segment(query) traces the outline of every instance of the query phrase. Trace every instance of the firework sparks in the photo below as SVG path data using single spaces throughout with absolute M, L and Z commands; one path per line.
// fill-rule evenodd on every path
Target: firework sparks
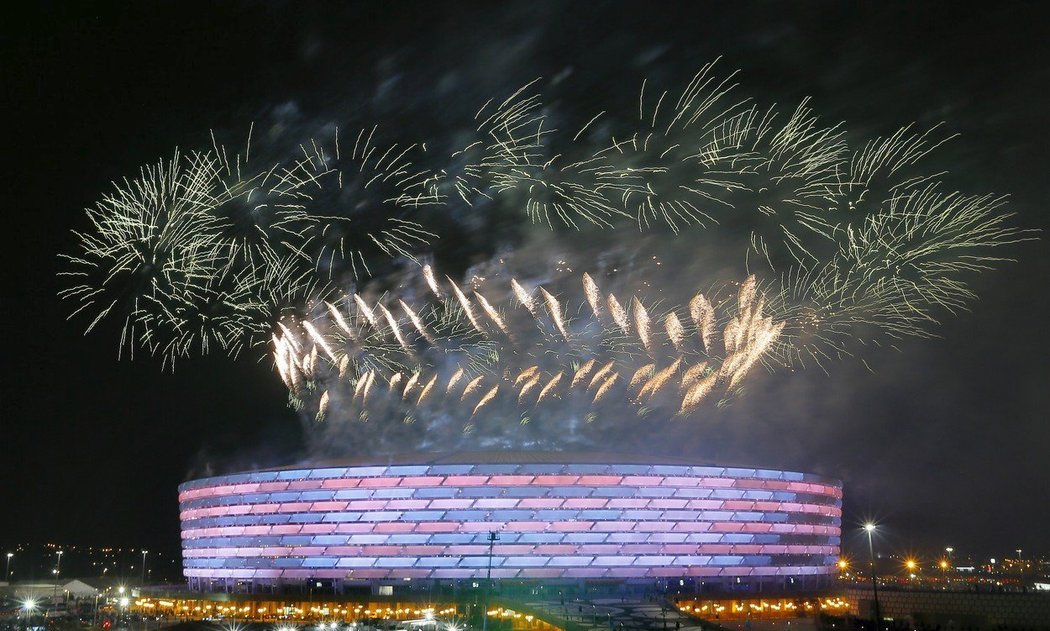
M 434 374 L 431 378 L 424 386 L 415 404 L 417 407 L 421 405 L 426 401 L 438 379 L 438 375 Z
M 537 404 L 546 399 L 547 397 L 552 395 L 563 377 L 563 373 L 559 371 L 545 384 L 538 397 Z
M 558 300 L 541 286 L 540 291 L 545 301 L 552 319 L 556 327 L 564 339 L 569 340 L 569 336 L 564 322 L 562 316 L 561 306 Z
M 536 374 L 528 379 L 522 386 L 519 392 L 518 399 L 518 403 L 522 404 L 529 393 L 532 390 L 539 384 L 541 378 L 541 374 Z
M 359 315 L 363 316 L 372 327 L 375 327 L 377 322 L 373 311 L 364 301 L 360 296 L 355 293 L 352 297 L 358 308 Z
M 463 368 L 459 367 L 453 374 L 450 378 L 446 387 L 446 396 L 451 395 L 451 394 L 455 387 L 460 381 L 463 377 L 465 373 Z
M 462 394 L 460 397 L 460 402 L 464 401 L 474 392 L 480 387 L 484 380 L 484 376 L 479 375 L 473 379 L 466 385 Z
M 313 339 L 316 344 L 322 348 L 326 355 L 330 358 L 333 363 L 337 363 L 337 361 L 334 353 L 325 340 L 311 323 L 303 320 L 302 325 L 307 332 L 310 338 Z
M 632 297 L 632 311 L 634 318 L 635 327 L 639 337 L 647 352 L 651 357 L 653 354 L 653 346 L 651 336 L 650 319 L 647 311 L 636 297 Z
M 703 343 L 705 349 L 708 353 L 712 352 L 714 335 L 715 315 L 714 310 L 711 304 L 704 295 L 699 293 L 689 302 L 690 314 Z
M 476 331 L 484 335 L 486 331 L 481 325 L 473 311 L 469 300 L 455 282 L 448 278 L 454 294 L 462 308 L 464 313 Z
M 486 405 L 494 399 L 499 390 L 499 384 L 495 384 L 485 395 L 483 395 L 479 402 L 474 408 L 471 415 L 471 419 Z
M 506 324 L 499 314 L 485 298 L 479 293 L 475 291 L 475 296 L 482 308 L 488 316 L 499 328 L 507 337 L 510 337 L 510 333 Z
M 628 391 L 634 391 L 650 380 L 655 373 L 656 365 L 655 363 L 650 363 L 639 368 L 635 371 L 628 385 Z
M 420 372 L 416 372 L 407 380 L 406 384 L 402 393 L 402 399 L 407 400 L 408 395 L 416 384 L 420 376 Z
M 398 300 L 399 304 L 421 336 L 430 344 L 434 344 L 435 342 L 434 338 L 429 334 L 427 329 L 420 318 L 413 309 L 412 309 L 402 300 Z
M 682 363 L 682 359 L 677 359 L 675 362 L 665 368 L 655 372 L 652 378 L 647 382 L 638 395 L 639 400 L 646 398 L 652 398 L 657 395 L 679 370 Z
M 428 264 L 423 266 L 422 273 L 428 286 L 436 297 L 440 298 L 442 295 L 436 278 L 433 270 L 431 266 Z
M 398 343 L 406 353 L 410 353 L 411 349 L 402 334 L 397 321 L 390 311 L 383 305 L 380 304 L 378 306 L 391 330 L 393 335 Z
M 587 387 L 587 391 L 592 390 L 597 385 L 604 383 L 604 380 L 608 378 L 610 374 L 614 374 L 615 360 L 611 360 L 600 369 L 594 373 Z
M 598 388 L 592 401 L 592 405 L 595 405 L 605 398 L 608 393 L 619 377 L 617 373 L 611 373 L 601 384 Z
M 610 314 L 614 321 L 625 335 L 630 331 L 627 313 L 618 300 L 614 295 L 610 293 L 607 298 L 607 303 Z
M 545 106 L 529 84 L 502 102 L 493 100 L 478 112 L 475 141 L 453 155 L 456 167 L 424 169 L 425 144 L 381 144 L 375 127 L 360 130 L 351 147 L 340 147 L 338 129 L 331 141 L 303 141 L 295 154 L 261 166 L 212 139 L 212 148 L 159 161 L 117 186 L 87 213 L 89 229 L 75 234 L 76 254 L 64 257 L 62 297 L 88 318 L 88 332 L 106 318 L 121 320 L 118 355 L 141 348 L 170 364 L 177 357 L 220 348 L 234 358 L 245 349 L 272 343 L 272 360 L 293 406 L 315 406 L 317 421 L 345 412 L 331 401 L 367 404 L 377 375 L 392 375 L 380 408 L 356 409 L 362 419 L 426 404 L 451 370 L 444 392 L 448 407 L 483 394 L 472 410 L 555 399 L 566 382 L 595 408 L 620 392 L 648 410 L 666 410 L 664 393 L 675 383 L 679 416 L 691 414 L 716 393 L 736 393 L 757 364 L 795 366 L 847 354 L 851 340 L 928 335 L 940 312 L 958 313 L 975 297 L 965 278 L 1007 259 L 995 250 L 1029 238 L 1027 232 L 1009 226 L 1001 197 L 943 192 L 935 174 L 922 174 L 920 162 L 941 143 L 932 134 L 903 130 L 852 148 L 844 128 L 822 124 L 805 101 L 787 116 L 729 97 L 733 77 L 718 78 L 709 63 L 675 97 L 667 89 L 638 95 L 638 120 L 619 138 L 606 138 L 596 115 L 573 137 L 550 127 Z M 417 259 L 434 234 L 419 209 L 442 206 L 449 189 L 470 208 L 482 198 L 518 204 L 533 222 L 585 229 L 649 231 L 661 223 L 683 239 L 723 229 L 725 213 L 732 210 L 734 226 L 756 213 L 741 253 L 750 275 L 741 283 L 717 277 L 687 304 L 655 314 L 666 292 L 634 295 L 627 310 L 613 293 L 603 295 L 591 272 L 582 274 L 582 299 L 566 258 L 529 279 L 544 303 L 511 277 L 511 300 L 493 300 L 481 272 L 470 278 L 469 296 L 449 276 L 444 289 L 430 264 L 420 265 L 428 290 L 417 311 L 395 294 L 370 307 L 357 292 L 345 297 L 343 286 L 381 297 L 399 285 L 397 266 Z M 632 260 L 632 274 L 663 263 L 647 256 Z M 496 395 L 513 374 L 517 397 Z M 514 299 L 529 311 L 531 328 L 512 306 Z M 699 338 L 699 345 L 687 336 L 686 309 Z M 393 312 L 394 299 L 419 337 Z M 565 398 L 564 405 L 588 405 L 580 396 Z M 630 274 L 615 282 L 636 283 Z
M 597 364 L 595 359 L 589 359 L 576 370 L 571 382 L 570 387 L 574 389 L 582 383 L 587 377 Z
M 601 298 L 600 291 L 596 283 L 588 273 L 584 273 L 582 277 L 583 286 L 587 301 L 595 318 L 600 320 L 601 316 Z
M 665 316 L 665 329 L 668 337 L 677 352 L 681 353 L 684 352 L 685 330 L 681 322 L 675 313 L 671 312 Z
M 511 287 L 516 298 L 522 306 L 525 306 L 527 310 L 535 316 L 535 309 L 531 295 L 519 284 L 517 280 L 512 278 L 511 281 Z

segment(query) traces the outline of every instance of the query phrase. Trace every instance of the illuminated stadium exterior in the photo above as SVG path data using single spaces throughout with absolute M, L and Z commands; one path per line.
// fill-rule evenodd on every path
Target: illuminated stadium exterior
M 470 579 L 485 576 L 490 565 L 493 579 L 607 579 L 655 581 L 675 578 L 711 582 L 801 581 L 815 586 L 835 572 L 840 542 L 842 483 L 816 475 L 775 470 L 702 465 L 674 459 L 603 454 L 494 452 L 440 456 L 420 455 L 331 465 L 264 470 L 190 481 L 179 486 L 184 572 L 193 588 L 277 585 L 316 580 L 372 583 L 410 579 Z M 498 532 L 490 557 L 489 532 Z

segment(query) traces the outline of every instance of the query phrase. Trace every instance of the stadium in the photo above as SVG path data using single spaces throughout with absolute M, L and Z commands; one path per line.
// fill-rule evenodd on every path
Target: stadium
M 765 469 L 703 465 L 677 459 L 609 454 L 554 452 L 485 452 L 442 455 L 419 454 L 368 460 L 262 470 L 189 481 L 179 487 L 183 567 L 191 588 L 204 591 L 219 587 L 234 591 L 326 580 L 334 585 L 396 583 L 411 580 L 503 579 L 507 580 L 657 582 L 675 579 L 697 583 L 823 587 L 836 570 L 840 542 L 842 482 L 811 474 Z

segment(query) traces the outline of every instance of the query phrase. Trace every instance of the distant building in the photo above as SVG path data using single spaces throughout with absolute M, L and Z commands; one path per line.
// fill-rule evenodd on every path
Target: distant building
M 376 460 L 257 471 L 191 481 L 179 486 L 184 572 L 192 588 L 238 590 L 322 580 L 340 583 L 395 584 L 410 580 L 475 580 L 479 578 L 583 582 L 589 580 L 653 583 L 673 579 L 743 589 L 812 589 L 826 586 L 837 573 L 841 525 L 842 482 L 815 475 L 766 469 L 704 465 L 678 459 L 585 453 L 488 452 L 445 455 L 413 455 Z

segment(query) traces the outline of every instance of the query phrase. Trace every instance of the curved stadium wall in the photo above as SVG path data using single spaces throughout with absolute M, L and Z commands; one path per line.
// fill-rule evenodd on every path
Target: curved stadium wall
M 842 483 L 811 474 L 775 470 L 688 464 L 682 461 L 614 455 L 512 452 L 390 459 L 387 464 L 363 463 L 265 470 L 189 481 L 179 487 L 184 573 L 197 586 L 213 581 L 295 582 L 310 579 L 360 580 L 463 579 L 485 576 L 489 561 L 489 532 L 498 531 L 491 558 L 493 579 L 579 579 L 754 578 L 832 575 L 839 550 Z

